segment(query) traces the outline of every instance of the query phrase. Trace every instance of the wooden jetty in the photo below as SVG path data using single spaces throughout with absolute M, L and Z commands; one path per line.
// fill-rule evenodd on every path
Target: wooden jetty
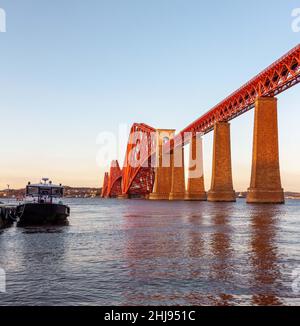
M 15 205 L 4 204 L 0 204 L 0 229 L 8 227 L 13 225 L 14 221 L 14 217 L 16 216 L 16 212 L 17 206 Z

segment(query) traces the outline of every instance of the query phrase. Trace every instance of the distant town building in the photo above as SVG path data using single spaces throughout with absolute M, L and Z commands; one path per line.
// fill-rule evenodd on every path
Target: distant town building
M 79 188 L 69 187 L 65 187 L 65 197 L 70 198 L 92 198 L 99 197 L 101 193 L 101 188 L 85 188 L 83 187 Z M 15 198 L 19 200 L 23 198 L 25 193 L 25 189 L 6 189 L 4 190 L 0 190 L 0 198 Z

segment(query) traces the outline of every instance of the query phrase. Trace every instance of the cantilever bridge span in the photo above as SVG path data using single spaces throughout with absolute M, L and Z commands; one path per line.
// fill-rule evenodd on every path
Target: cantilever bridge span
M 232 201 L 236 199 L 231 196 L 233 191 L 232 184 L 230 148 L 230 127 L 228 122 L 255 107 L 254 141 L 251 184 L 249 190 L 248 202 L 282 202 L 282 193 L 279 169 L 278 138 L 277 131 L 277 101 L 275 96 L 300 83 L 300 44 L 294 48 L 198 119 L 182 130 L 179 134 L 175 135 L 168 130 L 168 142 L 160 141 L 160 134 L 162 130 L 157 130 L 145 124 L 134 124 L 131 129 L 123 169 L 119 168 L 118 162 L 114 161 L 110 170 L 110 175 L 106 173 L 102 190 L 102 197 L 117 197 L 121 198 L 136 197 L 142 197 L 160 199 L 168 199 L 168 188 L 175 195 L 175 199 L 193 198 L 203 200 L 203 180 L 196 180 L 189 182 L 190 189 L 182 189 L 182 180 L 177 180 L 183 177 L 183 169 L 178 175 L 178 169 L 172 167 L 168 170 L 161 171 L 159 161 L 162 151 L 170 150 L 176 153 L 176 147 L 180 150 L 187 142 L 191 142 L 191 155 L 194 156 L 193 151 L 197 150 L 193 136 L 188 140 L 184 136 L 187 132 L 194 136 L 198 133 L 206 134 L 213 130 L 215 138 L 214 145 L 214 159 L 212 188 L 208 196 L 212 201 Z M 169 187 L 160 187 L 160 183 L 169 183 Z M 264 174 L 270 175 L 268 180 L 264 179 Z M 194 193 L 187 195 L 189 191 Z M 157 193 L 152 197 L 153 192 Z

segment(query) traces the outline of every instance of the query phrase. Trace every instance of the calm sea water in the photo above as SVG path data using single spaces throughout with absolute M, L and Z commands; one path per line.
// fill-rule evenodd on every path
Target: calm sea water
M 67 201 L 71 208 L 70 227 L 34 228 L 12 228 L 0 231 L 0 267 L 6 271 L 6 293 L 0 293 L 0 305 L 249 305 L 300 305 L 300 201 L 288 201 L 286 205 L 278 206 L 247 206 L 243 199 L 234 204 L 226 204 L 174 202 L 125 201 L 92 199 Z

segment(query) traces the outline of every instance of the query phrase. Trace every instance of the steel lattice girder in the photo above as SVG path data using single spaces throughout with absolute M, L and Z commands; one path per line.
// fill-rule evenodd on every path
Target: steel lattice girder
M 108 197 L 112 198 L 116 198 L 122 194 L 122 176 L 121 176 L 115 180 L 109 192 Z
M 253 108 L 255 104 L 255 100 L 259 97 L 276 96 L 289 88 L 300 82 L 300 43 L 297 46 L 267 68 L 213 108 L 182 131 L 176 138 L 182 138 L 183 134 L 189 132 L 196 132 L 209 133 L 213 128 L 215 123 L 219 121 L 229 121 Z
M 109 174 L 106 172 L 104 176 L 104 178 L 102 190 L 101 197 L 103 198 L 107 197 L 108 184 L 109 180 Z
M 154 137 L 156 130 L 153 128 L 144 124 L 134 124 L 131 129 L 124 163 L 123 172 L 122 193 L 125 194 L 133 193 L 136 195 L 144 195 L 151 192 L 153 187 L 153 181 L 151 178 L 151 155 L 155 150 L 155 137 Z
M 111 163 L 110 172 L 108 182 L 107 197 L 116 197 L 122 194 L 121 185 L 122 176 L 122 172 L 119 165 L 118 161 L 116 160 Z

